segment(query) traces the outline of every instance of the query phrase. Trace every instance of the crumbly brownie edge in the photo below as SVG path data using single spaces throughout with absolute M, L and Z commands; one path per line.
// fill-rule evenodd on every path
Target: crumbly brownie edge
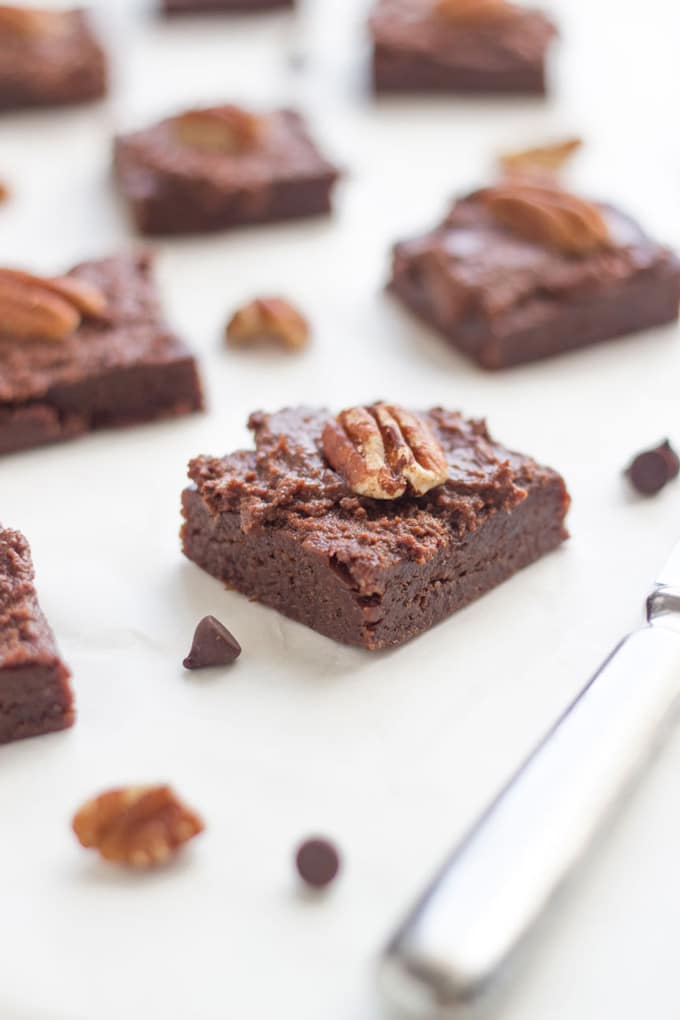
M 27 738 L 59 731 L 71 727 L 75 721 L 75 713 L 69 681 L 70 673 L 63 663 L 57 660 L 51 665 L 31 665 L 9 669 L 0 669 L 0 745 Z
M 381 572 L 386 594 L 378 601 L 359 597 L 342 567 L 316 554 L 306 552 L 292 534 L 285 529 L 269 529 L 258 535 L 243 534 L 238 513 L 211 515 L 197 491 L 190 487 L 183 492 L 183 550 L 186 556 L 228 586 L 340 642 L 375 650 L 402 645 L 451 615 L 562 543 L 568 535 L 563 524 L 569 502 L 563 480 L 554 472 L 546 471 L 529 488 L 527 497 L 510 512 L 498 511 L 477 529 L 420 566 L 405 560 Z

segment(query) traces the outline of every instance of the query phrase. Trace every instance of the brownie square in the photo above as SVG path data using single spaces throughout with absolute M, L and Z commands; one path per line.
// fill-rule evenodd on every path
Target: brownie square
M 99 428 L 128 425 L 196 411 L 202 408 L 202 393 L 196 363 L 188 348 L 168 329 L 161 316 L 154 282 L 150 255 L 144 252 L 85 262 L 73 269 L 64 279 L 84 281 L 106 297 L 106 320 L 84 319 L 75 331 L 59 340 L 40 337 L 15 336 L 2 332 L 7 320 L 0 317 L 0 453 L 63 440 Z M 0 316 L 3 308 L 3 294 L 0 290 Z
M 241 13 L 245 14 L 286 8 L 290 9 L 294 7 L 296 0 L 163 0 L 162 10 L 166 15 L 216 13 Z
M 332 190 L 339 176 L 337 169 L 323 157 L 309 135 L 302 117 L 293 111 L 283 110 L 257 115 L 229 106 L 192 111 L 165 120 L 147 129 L 118 138 L 115 147 L 115 170 L 121 191 L 128 204 L 137 229 L 143 234 L 160 235 L 206 232 L 246 225 L 330 214 Z M 256 130 L 243 149 L 220 150 L 219 146 L 188 144 L 178 130 L 190 118 L 214 117 L 219 124 L 220 116 L 228 120 L 230 114 L 256 125 Z
M 103 50 L 95 36 L 85 12 L 81 10 L 50 11 L 39 8 L 21 8 L 3 5 L 0 9 L 0 111 L 81 103 L 103 97 L 107 90 L 107 61 Z
M 324 455 L 324 431 L 333 418 L 328 411 L 298 407 L 273 414 L 255 413 L 248 423 L 255 436 L 255 450 L 242 450 L 223 458 L 201 456 L 190 463 L 191 486 L 183 492 L 183 548 L 185 555 L 226 585 L 338 641 L 372 650 L 398 646 L 417 636 L 557 546 L 567 537 L 564 524 L 569 498 L 562 478 L 554 471 L 494 443 L 483 422 L 466 420 L 458 413 L 437 408 L 420 415 L 441 447 L 447 481 L 423 495 L 381 500 L 358 495 Z
M 577 256 L 515 234 L 497 222 L 476 193 L 456 202 L 442 225 L 421 237 L 395 245 L 390 290 L 416 315 L 439 331 L 449 343 L 487 369 L 500 369 L 546 357 L 676 320 L 680 301 L 680 262 L 673 252 L 648 237 L 637 223 L 610 205 L 594 204 L 606 221 L 611 240 L 607 247 Z
M 515 7 L 513 17 L 498 21 L 462 24 L 437 14 L 435 0 L 379 0 L 369 22 L 373 44 L 373 81 L 376 92 L 434 92 L 472 94 L 516 94 L 541 95 L 546 92 L 546 63 L 549 46 L 556 33 L 555 26 L 542 11 Z
M 34 585 L 34 573 L 29 546 L 23 535 L 0 526 L 0 744 L 64 729 L 73 725 L 75 717 L 69 671 L 59 656 L 53 634 L 39 606 Z

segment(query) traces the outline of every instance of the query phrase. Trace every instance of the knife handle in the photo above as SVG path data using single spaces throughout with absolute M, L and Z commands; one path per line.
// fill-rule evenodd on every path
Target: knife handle
M 680 689 L 680 631 L 652 624 L 627 637 L 616 649 L 456 849 L 386 948 L 381 967 L 382 983 L 396 1004 L 429 1017 L 436 1008 L 474 1001 L 493 979 L 587 848 L 606 815 L 639 772 L 660 739 Z

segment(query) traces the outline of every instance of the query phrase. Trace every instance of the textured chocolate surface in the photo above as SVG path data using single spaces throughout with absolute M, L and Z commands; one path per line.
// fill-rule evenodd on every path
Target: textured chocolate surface
M 85 320 L 75 333 L 61 342 L 0 337 L 0 453 L 69 437 L 96 428 L 129 424 L 201 409 L 202 395 L 196 365 L 186 346 L 170 332 L 161 317 L 149 254 L 141 253 L 82 263 L 69 274 L 95 284 L 108 298 L 108 322 Z
M 115 147 L 115 165 L 118 182 L 140 233 L 165 234 L 219 230 L 246 224 L 320 215 L 331 211 L 331 193 L 338 176 L 338 170 L 323 157 L 309 135 L 303 119 L 293 111 L 281 110 L 262 116 L 261 142 L 256 148 L 240 153 L 205 152 L 180 143 L 173 129 L 173 117 L 144 130 L 118 138 Z
M 433 0 L 379 0 L 369 23 L 374 45 L 374 83 L 377 91 L 438 91 L 495 93 L 542 93 L 546 90 L 545 63 L 548 47 L 557 29 L 541 11 L 518 8 L 516 18 L 479 25 L 462 25 L 435 13 Z
M 225 458 L 199 457 L 190 464 L 191 488 L 185 490 L 183 542 L 186 555 L 232 587 L 338 640 L 372 649 L 401 645 L 562 542 L 568 497 L 560 475 L 492 442 L 482 422 L 466 421 L 457 413 L 436 408 L 424 415 L 447 454 L 450 469 L 449 482 L 421 497 L 382 502 L 354 495 L 321 454 L 321 435 L 330 412 L 300 408 L 250 416 L 250 426 L 255 435 L 256 451 L 239 451 Z
M 31 107 L 73 104 L 100 98 L 105 95 L 107 88 L 107 70 L 106 57 L 91 28 L 86 14 L 79 10 L 65 12 L 58 32 L 26 36 L 0 26 L 0 111 Z
M 211 13 L 248 13 L 295 7 L 295 0 L 162 0 L 162 10 L 167 15 Z
M 676 319 L 680 300 L 680 262 L 671 251 L 649 238 L 634 221 L 610 206 L 599 205 L 608 225 L 612 243 L 608 248 L 577 258 L 536 242 L 521 238 L 499 224 L 474 194 L 457 202 L 442 225 L 424 236 L 395 246 L 391 289 L 411 309 L 446 336 L 450 343 L 478 361 L 483 367 L 493 369 L 541 358 Z
M 28 543 L 21 533 L 0 527 L 0 744 L 70 727 L 75 718 L 68 670 L 59 657 L 53 634 L 39 606 L 34 585 L 34 573 Z

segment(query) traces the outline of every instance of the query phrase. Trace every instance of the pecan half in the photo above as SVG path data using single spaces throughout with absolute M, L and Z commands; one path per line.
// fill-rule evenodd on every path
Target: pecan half
M 262 118 L 233 104 L 191 111 L 173 118 L 172 125 L 176 139 L 184 146 L 210 153 L 237 154 L 257 147 L 262 137 Z
M 226 328 L 226 339 L 231 346 L 244 347 L 254 346 L 263 343 L 275 343 L 288 350 L 295 351 L 302 349 L 310 342 L 310 328 L 307 319 L 287 300 L 275 297 L 257 299 L 243 306 L 234 313 Z
M 0 203 L 4 202 L 9 198 L 10 194 L 10 190 L 8 186 L 0 179 Z
M 79 326 L 84 318 L 105 319 L 107 312 L 107 303 L 105 295 L 91 284 L 73 277 L 40 277 L 23 271 L 0 268 L 0 335 L 18 339 L 30 338 L 59 341 L 71 335 Z
M 582 138 L 572 137 L 559 142 L 542 146 L 504 153 L 499 156 L 499 163 L 504 172 L 510 175 L 552 175 L 557 173 L 563 166 L 582 146 Z
M 496 220 L 511 231 L 523 237 L 548 245 L 568 254 L 585 255 L 607 246 L 610 240 L 609 231 L 603 215 L 597 207 L 585 200 L 546 182 L 541 183 L 517 179 L 506 181 L 480 192 L 479 196 Z
M 518 9 L 515 5 L 504 0 L 435 0 L 435 14 L 455 24 L 468 25 L 473 27 L 504 22 L 517 17 Z
M 83 847 L 96 849 L 105 860 L 142 868 L 162 864 L 183 844 L 203 831 L 204 825 L 198 815 L 180 801 L 167 785 L 120 788 L 105 792 L 83 805 L 73 819 L 72 828 Z
M 28 39 L 33 37 L 64 34 L 69 23 L 68 12 L 19 7 L 11 5 L 0 5 L 0 33 L 6 32 L 10 34 Z
M 416 495 L 422 495 L 447 481 L 449 471 L 446 455 L 427 422 L 419 416 L 394 405 L 379 403 L 371 406 L 346 409 L 324 427 L 322 439 L 324 453 L 331 466 L 344 477 L 349 487 L 357 494 L 383 500 L 399 498 L 407 492 Z

